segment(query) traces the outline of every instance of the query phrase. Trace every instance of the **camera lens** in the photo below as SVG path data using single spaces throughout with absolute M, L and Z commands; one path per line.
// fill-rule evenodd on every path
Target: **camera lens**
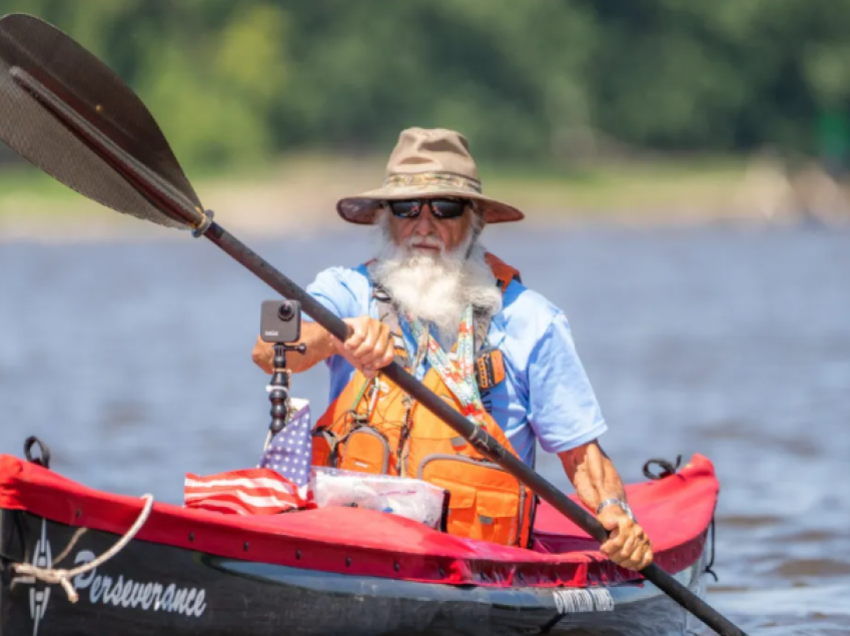
M 281 320 L 286 321 L 291 320 L 294 316 L 294 310 L 292 306 L 289 302 L 285 301 L 280 304 L 278 311 L 278 316 Z

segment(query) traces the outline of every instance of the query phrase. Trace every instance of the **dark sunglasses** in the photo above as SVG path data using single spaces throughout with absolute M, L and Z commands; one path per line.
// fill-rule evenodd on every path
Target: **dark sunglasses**
M 439 219 L 453 219 L 462 216 L 470 201 L 463 199 L 448 199 L 437 198 L 433 199 L 421 199 L 390 201 L 384 203 L 389 208 L 393 215 L 400 218 L 411 219 L 417 218 L 421 213 L 423 205 L 426 203 L 430 206 L 432 215 Z

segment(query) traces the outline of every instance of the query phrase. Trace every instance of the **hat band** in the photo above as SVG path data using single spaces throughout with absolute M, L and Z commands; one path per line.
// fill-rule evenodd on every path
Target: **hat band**
M 406 174 L 394 174 L 387 177 L 384 182 L 384 187 L 416 186 L 436 186 L 443 189 L 453 189 L 464 190 L 481 194 L 481 186 L 480 181 L 459 175 L 447 173 L 433 172 L 428 173 Z

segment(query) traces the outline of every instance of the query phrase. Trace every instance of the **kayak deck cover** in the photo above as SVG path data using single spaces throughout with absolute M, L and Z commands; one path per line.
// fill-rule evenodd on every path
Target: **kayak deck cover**
M 537 507 L 533 549 L 522 549 L 452 536 L 399 516 L 356 508 L 324 508 L 267 516 L 243 516 L 188 509 L 177 505 L 157 502 L 135 539 L 241 560 L 267 563 L 337 574 L 380 577 L 430 583 L 506 587 L 538 587 L 611 585 L 640 579 L 639 574 L 617 567 L 598 552 L 598 543 L 545 502 Z M 652 541 L 656 563 L 669 572 L 680 571 L 700 559 L 714 512 L 719 488 L 712 463 L 702 455 L 696 455 L 674 475 L 626 487 L 629 503 Z M 66 525 L 124 534 L 140 514 L 145 502 L 138 498 L 107 493 L 87 487 L 39 465 L 8 455 L 0 455 L 0 509 L 19 510 Z

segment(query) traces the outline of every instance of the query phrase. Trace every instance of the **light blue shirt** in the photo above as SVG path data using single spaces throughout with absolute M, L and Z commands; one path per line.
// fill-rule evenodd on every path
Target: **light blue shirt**
M 575 348 L 569 324 L 563 312 L 539 294 L 513 280 L 504 292 L 502 310 L 491 319 L 487 344 L 502 351 L 505 367 L 506 380 L 481 395 L 485 406 L 523 460 L 531 466 L 534 462 L 535 437 L 545 452 L 558 453 L 592 441 L 608 429 L 597 400 Z M 377 319 L 377 306 L 372 297 L 372 286 L 363 264 L 355 268 L 333 267 L 322 271 L 306 289 L 311 295 L 339 318 L 352 318 L 368 314 Z M 330 402 L 335 399 L 352 377 L 354 369 L 343 357 L 334 354 L 326 362 L 330 370 Z M 415 374 L 421 380 L 428 368 L 426 360 Z

